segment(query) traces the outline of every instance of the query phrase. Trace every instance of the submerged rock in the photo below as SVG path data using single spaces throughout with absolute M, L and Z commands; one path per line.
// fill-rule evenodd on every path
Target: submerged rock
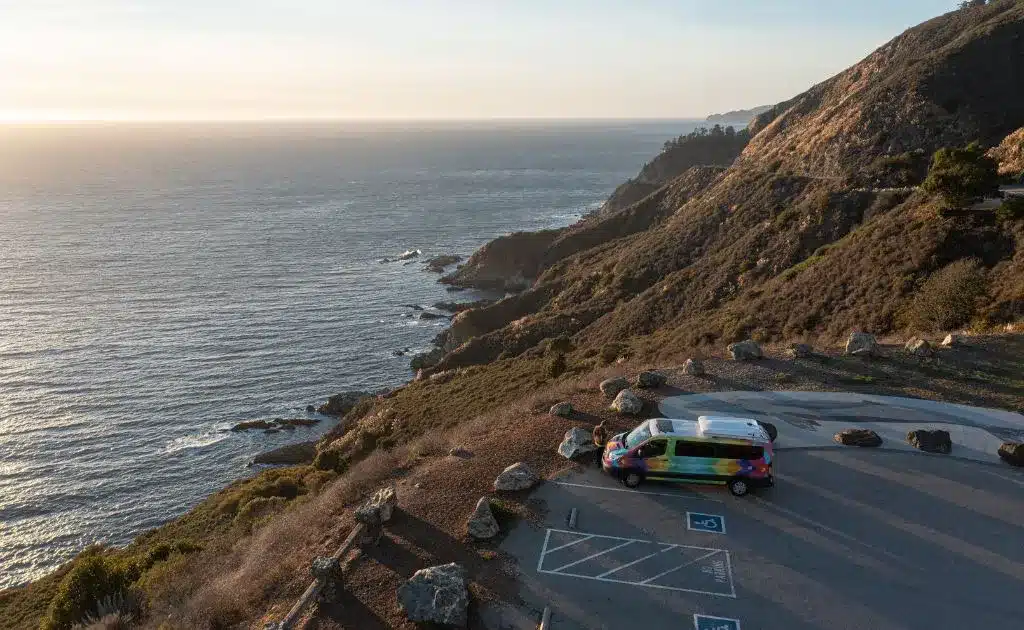
M 446 268 L 463 260 L 462 256 L 451 254 L 434 256 L 426 261 L 426 270 L 436 273 L 443 273 Z
M 262 420 L 250 420 L 238 423 L 231 428 L 231 431 L 236 432 L 246 431 L 256 429 L 268 430 L 274 427 L 274 423 L 272 421 Z
M 466 583 L 467 572 L 461 565 L 453 563 L 420 569 L 404 584 L 397 591 L 398 602 L 409 620 L 415 623 L 432 623 L 463 628 L 467 626 L 469 595 Z

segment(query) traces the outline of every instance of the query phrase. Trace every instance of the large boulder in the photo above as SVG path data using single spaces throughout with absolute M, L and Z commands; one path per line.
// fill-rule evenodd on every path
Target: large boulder
M 528 489 L 538 483 L 539 478 L 525 462 L 519 462 L 508 467 L 498 475 L 493 484 L 494 489 L 498 491 L 518 491 Z
M 759 343 L 749 339 L 748 340 L 731 344 L 727 348 L 733 360 L 741 361 L 756 360 L 763 357 L 763 353 Z
M 905 345 L 905 351 L 917 357 L 926 358 L 934 355 L 933 349 L 930 343 L 926 340 L 915 337 L 909 340 Z
M 421 353 L 414 356 L 410 361 L 410 365 L 413 370 L 427 369 L 436 366 L 444 357 L 446 352 L 441 348 L 435 348 L 426 353 Z
M 867 429 L 847 429 L 834 434 L 833 438 L 835 442 L 845 445 L 864 447 L 879 447 L 882 443 L 882 438 L 874 431 Z
M 802 343 L 792 343 L 788 350 L 788 355 L 792 358 L 796 359 L 811 358 L 814 353 L 813 349 L 810 345 Z
M 558 417 L 567 418 L 571 417 L 574 411 L 572 404 L 569 402 L 560 402 L 551 407 L 550 414 Z
M 466 581 L 467 572 L 461 565 L 453 563 L 420 569 L 404 584 L 399 588 L 397 593 L 399 604 L 409 620 L 415 623 L 432 623 L 463 628 L 467 625 L 469 597 Z
M 1014 442 L 1006 442 L 1001 445 L 998 450 L 998 454 L 1001 459 L 1011 465 L 1017 467 L 1024 467 L 1024 443 Z
M 310 441 L 301 443 L 288 445 L 258 454 L 252 460 L 253 465 L 259 464 L 276 465 L 295 465 L 312 463 L 317 454 L 316 445 L 316 441 Z
M 374 493 L 371 498 L 356 509 L 355 516 L 357 521 L 369 526 L 378 526 L 389 521 L 397 504 L 397 496 L 394 487 L 385 487 Z
M 961 335 L 953 333 L 954 334 L 948 334 L 944 339 L 941 344 L 942 347 L 949 348 L 956 347 L 962 345 L 962 339 Z
M 500 532 L 500 528 L 496 519 L 491 509 L 490 499 L 487 497 L 482 497 L 478 502 L 474 510 L 467 523 L 467 532 L 472 539 L 481 540 L 485 540 L 493 538 Z
M 845 354 L 852 356 L 876 356 L 879 354 L 877 341 L 874 335 L 862 332 L 853 332 L 848 339 L 845 349 Z
M 569 459 L 572 459 L 580 455 L 597 450 L 598 447 L 593 443 L 593 435 L 591 432 L 579 427 L 574 427 L 565 433 L 564 438 L 557 449 L 559 454 Z
M 947 454 L 951 452 L 952 448 L 952 444 L 949 432 L 944 430 L 914 430 L 907 433 L 907 441 L 920 450 L 928 452 Z
M 683 366 L 683 374 L 691 376 L 702 376 L 706 375 L 705 367 L 703 361 L 699 359 L 693 359 L 691 358 L 686 361 Z
M 345 415 L 351 411 L 358 403 L 367 398 L 371 397 L 370 393 L 359 391 L 342 392 L 330 397 L 327 402 L 317 408 L 317 412 L 326 415 L 340 417 Z
M 614 400 L 610 408 L 616 412 L 628 415 L 640 415 L 643 409 L 643 402 L 638 396 L 628 389 L 620 392 Z
M 645 371 L 638 374 L 635 384 L 636 387 L 644 389 L 655 389 L 666 385 L 668 380 L 667 376 L 659 372 L 651 371 Z
M 321 580 L 329 580 L 340 575 L 341 569 L 340 559 L 333 557 L 326 556 L 322 557 L 316 557 L 313 561 L 310 568 L 311 575 L 316 579 Z
M 629 387 L 629 381 L 623 377 L 617 377 L 608 379 L 600 383 L 600 390 L 607 398 L 613 398 L 621 392 Z

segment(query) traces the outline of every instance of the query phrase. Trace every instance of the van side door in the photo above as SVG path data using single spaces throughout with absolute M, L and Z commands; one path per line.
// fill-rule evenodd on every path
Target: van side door
M 643 444 L 637 451 L 638 456 L 642 459 L 644 471 L 648 477 L 657 478 L 662 478 L 666 476 L 669 470 L 670 464 L 668 453 L 668 439 L 661 437 L 656 437 Z
M 708 442 L 677 439 L 675 445 L 672 461 L 672 471 L 676 477 L 706 480 L 714 480 L 719 476 L 716 465 L 717 457 L 714 444 Z

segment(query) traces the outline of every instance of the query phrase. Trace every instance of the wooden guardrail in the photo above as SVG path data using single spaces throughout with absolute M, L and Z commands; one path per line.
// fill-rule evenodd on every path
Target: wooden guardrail
M 317 599 L 328 582 L 328 576 L 317 576 L 299 598 L 282 621 L 274 626 L 279 630 L 292 630 L 309 606 Z M 339 562 L 344 569 L 344 560 L 349 551 L 361 540 L 366 531 L 366 525 L 358 523 L 337 550 L 331 557 Z

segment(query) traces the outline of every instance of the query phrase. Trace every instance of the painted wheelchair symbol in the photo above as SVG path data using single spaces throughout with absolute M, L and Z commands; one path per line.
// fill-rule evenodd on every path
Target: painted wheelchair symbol
M 687 528 L 692 531 L 723 534 L 725 533 L 725 521 L 724 516 L 691 512 L 687 512 Z

